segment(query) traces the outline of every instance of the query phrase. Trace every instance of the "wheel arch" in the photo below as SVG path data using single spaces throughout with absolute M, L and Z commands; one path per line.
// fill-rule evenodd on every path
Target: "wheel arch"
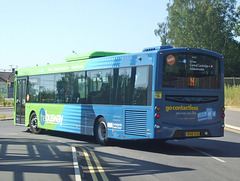
M 31 111 L 28 118 L 29 122 L 28 120 L 28 125 L 27 125 L 29 128 L 30 124 L 30 120 L 33 113 L 36 114 L 37 117 L 37 115 L 35 111 L 33 110 L 31 110 Z

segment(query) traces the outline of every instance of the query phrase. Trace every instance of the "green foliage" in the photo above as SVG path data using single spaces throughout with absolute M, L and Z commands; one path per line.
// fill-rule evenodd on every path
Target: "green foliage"
M 155 29 L 154 32 L 156 36 L 159 36 L 163 46 L 164 45 L 170 44 L 168 38 L 169 40 L 168 33 L 168 28 L 167 23 L 158 23 L 159 29 Z
M 0 102 L 2 102 L 4 98 L 4 97 L 1 93 L 0 95 Z
M 11 106 L 11 101 L 7 101 L 7 106 Z
M 225 76 L 228 77 L 240 77 L 240 70 L 239 72 L 240 66 L 240 43 L 236 41 L 232 40 L 228 42 L 225 50 L 223 54 L 224 54 L 225 59 L 224 64 L 224 68 Z
M 6 107 L 6 106 L 11 107 L 9 106 L 14 106 L 14 101 L 10 101 L 2 100 L 1 102 L 0 100 L 0 105 Z
M 160 37 L 162 44 L 170 44 L 176 47 L 194 47 L 206 49 L 214 51 L 225 55 L 225 63 L 227 72 L 224 73 L 230 76 L 237 76 L 236 66 L 238 65 L 239 69 L 240 56 L 236 55 L 236 51 L 240 50 L 239 48 L 240 44 L 234 40 L 234 36 L 240 36 L 240 23 L 239 19 L 240 15 L 240 7 L 236 10 L 236 0 L 173 0 L 168 3 L 167 11 L 168 11 L 167 21 L 162 23 L 158 23 L 158 29 L 154 30 L 155 35 Z
M 240 18 L 239 20 L 240 16 L 240 5 L 238 8 L 237 16 L 238 14 L 238 19 L 236 21 L 236 26 L 234 28 L 235 33 L 236 31 L 236 36 L 240 36 Z
M 3 101 L 3 106 L 6 107 L 7 103 L 7 101 Z
M 7 116 L 4 114 L 5 115 L 0 115 L 0 119 L 6 119 Z
M 225 105 L 228 106 L 240 106 L 240 86 L 225 86 Z

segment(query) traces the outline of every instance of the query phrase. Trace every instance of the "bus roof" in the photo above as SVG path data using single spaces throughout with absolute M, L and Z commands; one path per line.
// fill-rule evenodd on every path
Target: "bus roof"
M 193 52 L 206 53 L 210 54 L 214 56 L 222 56 L 215 52 L 210 51 L 202 49 L 190 48 L 174 48 L 168 45 L 166 46 L 151 47 L 143 49 L 143 52 L 135 53 L 132 54 L 120 52 L 114 52 L 96 51 L 89 53 L 71 55 L 66 57 L 66 62 L 57 64 L 39 66 L 23 68 L 16 70 L 16 76 L 24 76 L 33 75 L 46 74 L 66 72 L 70 72 L 105 68 L 110 68 L 122 66 L 128 66 L 152 64 L 152 62 L 159 52 L 170 51 L 173 53 L 176 52 L 183 52 L 188 51 Z
M 114 52 L 98 51 L 94 51 L 94 52 L 79 54 L 71 55 L 66 57 L 65 59 L 66 63 L 63 62 L 63 63 L 48 65 L 44 65 L 32 67 L 28 67 L 17 69 L 16 73 L 18 77 L 19 76 L 36 75 L 41 74 L 52 73 L 67 72 L 83 70 L 89 60 L 96 58 L 107 57 L 118 55 L 121 55 L 128 54 L 130 53 L 118 52 Z
M 67 56 L 65 60 L 67 61 L 65 62 L 70 62 L 75 61 L 84 60 L 88 59 L 101 57 L 112 56 L 117 55 L 126 54 L 128 53 L 120 52 L 112 52 L 98 51 L 94 51 L 94 52 L 79 54 L 78 54 Z

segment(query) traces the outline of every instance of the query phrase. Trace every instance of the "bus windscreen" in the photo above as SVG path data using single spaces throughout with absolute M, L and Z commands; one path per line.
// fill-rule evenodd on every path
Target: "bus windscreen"
M 220 89 L 221 87 L 220 59 L 216 57 L 208 55 L 197 53 L 173 53 L 171 54 L 164 55 L 163 64 L 162 87 L 183 88 L 189 88 L 212 89 Z

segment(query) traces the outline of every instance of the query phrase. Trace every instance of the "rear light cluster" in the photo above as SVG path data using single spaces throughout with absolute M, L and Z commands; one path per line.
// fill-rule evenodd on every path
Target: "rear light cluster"
M 221 114 L 222 118 L 225 118 L 225 107 L 222 107 L 222 116 Z M 224 124 L 223 122 L 221 129 L 220 128 L 221 132 L 223 132 L 224 128 Z
M 222 110 L 222 118 L 225 118 L 225 113 L 224 110 L 225 112 L 225 107 L 223 107 Z
M 156 105 L 155 110 L 155 118 L 160 118 L 160 107 L 157 107 Z M 160 125 L 156 124 L 155 125 L 155 126 L 157 133 L 161 133 L 162 130 L 160 129 Z
M 160 118 L 160 113 L 159 115 L 160 107 L 155 107 L 155 116 L 156 118 Z

